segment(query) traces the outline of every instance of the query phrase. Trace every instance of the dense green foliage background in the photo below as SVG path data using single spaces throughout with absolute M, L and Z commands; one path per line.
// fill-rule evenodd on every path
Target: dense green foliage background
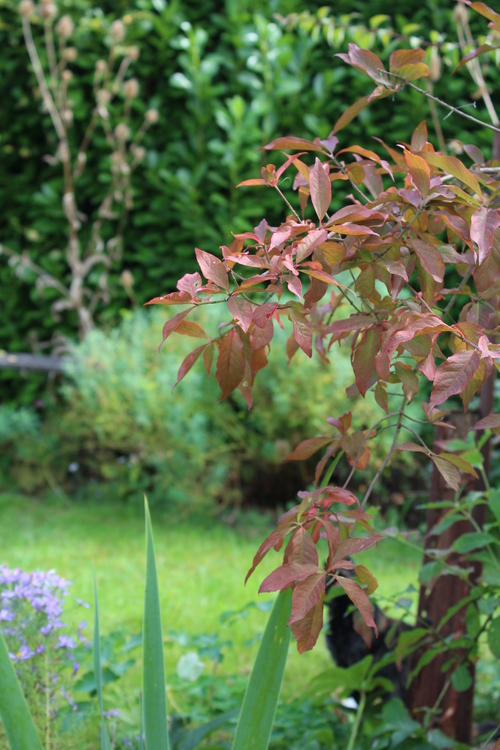
M 113 19 L 124 17 L 127 27 L 126 44 L 137 44 L 142 52 L 130 72 L 140 81 L 141 96 L 134 101 L 133 119 L 140 122 L 147 107 L 159 109 L 160 122 L 146 134 L 147 158 L 134 176 L 134 208 L 126 231 L 124 258 L 110 273 L 111 302 L 96 311 L 99 326 L 117 322 L 119 310 L 132 304 L 119 280 L 123 268 L 132 271 L 137 304 L 172 289 L 178 276 L 193 269 L 194 245 L 213 252 L 231 241 L 231 233 L 252 227 L 265 215 L 270 224 L 282 214 L 273 191 L 234 187 L 240 180 L 256 174 L 269 157 L 255 150 L 279 134 L 325 137 L 344 109 L 368 91 L 365 79 L 332 55 L 352 41 L 375 50 L 385 61 L 396 46 L 436 43 L 448 72 L 459 60 L 451 15 L 455 2 L 406 3 L 403 16 L 382 0 L 360 4 L 345 0 L 330 10 L 309 2 L 306 12 L 297 0 L 228 0 L 224 3 L 151 0 L 93 4 L 87 0 L 67 0 L 58 4 L 60 13 L 70 13 L 77 25 L 70 42 L 78 49 L 70 91 L 75 103 L 74 143 L 80 141 L 92 107 L 91 82 L 95 62 L 106 52 L 106 34 Z M 40 113 L 40 101 L 22 37 L 16 2 L 0 0 L 0 54 L 2 107 L 0 113 L 0 241 L 16 251 L 27 251 L 35 262 L 58 277 L 64 277 L 65 220 L 61 206 L 62 179 L 59 166 L 50 166 L 43 157 L 54 152 L 55 140 L 47 114 Z M 29 351 L 34 343 L 50 340 L 56 333 L 75 338 L 76 319 L 71 311 L 56 322 L 50 309 L 55 293 L 52 289 L 38 292 L 28 271 L 21 279 L 0 255 L 0 348 L 10 351 Z M 409 138 L 407 114 L 412 112 L 412 122 L 430 118 L 427 101 L 413 91 L 404 91 L 395 102 L 380 101 L 368 109 L 341 134 L 341 145 L 359 142 L 369 145 L 371 136 L 383 136 L 392 146 Z M 107 188 L 109 151 L 102 132 L 95 132 L 90 159 L 77 191 L 82 210 L 96 206 Z M 0 400 L 29 404 L 45 389 L 46 376 L 31 374 L 28 379 L 11 371 L 0 371 Z M 435 92 L 459 105 L 469 102 L 474 87 L 465 70 L 435 85 Z M 443 123 L 445 137 L 471 141 L 469 125 L 452 116 Z M 473 140 L 490 153 L 489 133 L 483 130 Z M 480 20 L 471 19 L 484 32 Z

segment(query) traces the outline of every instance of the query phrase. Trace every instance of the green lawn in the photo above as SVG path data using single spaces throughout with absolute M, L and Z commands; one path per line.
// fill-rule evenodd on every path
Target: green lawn
M 53 569 L 73 582 L 72 595 L 88 602 L 93 602 L 93 566 L 95 566 L 99 595 L 102 635 L 120 628 L 136 634 L 141 628 L 144 570 L 144 531 L 140 503 L 133 509 L 116 506 L 81 505 L 29 500 L 19 496 L 0 494 L 0 563 L 25 569 Z M 228 650 L 220 671 L 227 673 L 249 671 L 258 645 L 244 647 L 244 643 L 264 629 L 267 615 L 255 609 L 249 610 L 249 615 L 230 626 L 220 624 L 221 613 L 242 608 L 249 602 L 258 600 L 258 588 L 263 577 L 279 562 L 279 556 L 272 551 L 244 588 L 243 581 L 256 549 L 267 532 L 266 523 L 260 520 L 256 529 L 251 516 L 233 530 L 216 519 L 180 523 L 164 512 L 156 512 L 153 507 L 152 512 L 158 563 L 164 631 L 181 630 L 193 635 L 220 632 L 224 639 L 233 640 L 234 648 Z M 359 556 L 358 560 L 370 566 L 379 579 L 381 596 L 391 596 L 416 581 L 420 554 L 388 539 L 379 549 Z M 331 663 L 322 638 L 314 652 L 299 656 L 293 647 L 290 652 L 284 686 L 284 698 L 289 697 L 312 676 Z M 74 626 L 83 619 L 89 621 L 87 636 L 91 637 L 93 614 L 78 607 L 70 607 L 66 617 L 69 626 Z M 175 643 L 166 650 L 167 674 L 175 671 L 175 665 L 183 650 Z M 126 678 L 138 682 L 138 673 Z

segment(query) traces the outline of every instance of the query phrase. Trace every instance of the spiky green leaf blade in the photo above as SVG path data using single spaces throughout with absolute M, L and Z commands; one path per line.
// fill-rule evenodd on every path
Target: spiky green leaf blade
M 148 750 L 169 750 L 164 658 L 161 615 L 154 542 L 148 503 L 145 497 L 146 545 L 146 573 L 145 596 L 143 630 L 143 703 L 145 744 Z
M 287 624 L 291 612 L 292 590 L 285 590 L 277 597 L 264 634 L 246 691 L 233 744 L 233 750 L 267 750 L 274 720 L 286 662 L 291 632 Z
M 10 746 L 11 750 L 43 750 L 27 704 L 5 644 L 3 637 L 0 632 L 0 715 Z
M 100 637 L 99 624 L 98 601 L 96 580 L 94 572 L 95 615 L 94 631 L 93 640 L 93 654 L 94 676 L 98 698 L 101 721 L 101 750 L 110 750 L 111 746 L 105 725 L 103 704 L 102 689 L 103 685 L 100 652 Z

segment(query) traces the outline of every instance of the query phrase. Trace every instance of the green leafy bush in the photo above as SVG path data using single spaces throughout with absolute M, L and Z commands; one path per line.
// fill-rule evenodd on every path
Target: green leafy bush
M 349 356 L 336 351 L 329 366 L 299 353 L 288 366 L 279 354 L 280 343 L 283 347 L 289 331 L 277 332 L 265 377 L 256 383 L 254 405 L 250 412 L 240 395 L 218 404 L 218 387 L 214 377 L 207 379 L 200 361 L 172 395 L 179 367 L 190 346 L 179 336 L 174 349 L 157 353 L 158 328 L 165 319 L 163 312 L 153 315 L 140 312 L 125 314 L 121 325 L 109 333 L 96 329 L 72 350 L 72 360 L 61 388 L 62 402 L 48 406 L 44 421 L 32 409 L 0 409 L 0 443 L 4 448 L 0 463 L 4 486 L 13 482 L 29 493 L 49 487 L 87 494 L 90 481 L 95 493 L 126 500 L 148 490 L 154 502 L 185 504 L 217 501 L 225 505 L 243 503 L 282 506 L 293 500 L 298 489 L 312 478 L 313 464 L 280 463 L 300 440 L 330 429 L 325 420 L 329 414 L 346 408 L 345 388 L 349 385 Z M 196 319 L 215 334 L 221 319 L 218 308 L 207 305 Z M 361 428 L 372 420 L 377 406 L 369 399 L 353 413 Z M 388 446 L 382 440 L 376 450 L 381 461 Z

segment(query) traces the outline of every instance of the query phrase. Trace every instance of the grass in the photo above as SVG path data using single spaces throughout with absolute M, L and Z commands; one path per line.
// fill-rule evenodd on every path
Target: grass
M 93 566 L 95 566 L 99 594 L 101 630 L 103 635 L 122 628 L 132 634 L 140 632 L 143 606 L 145 561 L 142 501 L 138 499 L 136 507 L 113 505 L 79 505 L 53 501 L 42 502 L 4 493 L 0 498 L 0 563 L 28 570 L 53 569 L 73 582 L 71 595 L 89 602 L 93 602 Z M 245 642 L 264 630 L 267 614 L 254 608 L 248 610 L 248 616 L 229 625 L 218 620 L 224 612 L 241 609 L 249 602 L 268 599 L 271 595 L 258 595 L 259 582 L 278 564 L 279 556 L 272 551 L 244 588 L 243 581 L 257 547 L 268 531 L 271 522 L 256 515 L 247 517 L 234 529 L 213 518 L 176 521 L 175 516 L 153 510 L 152 516 L 156 547 L 164 632 L 171 630 L 182 631 L 192 635 L 216 633 L 233 643 L 220 667 L 221 674 L 249 673 L 259 645 L 244 646 Z M 379 550 L 364 553 L 358 560 L 370 566 L 379 579 L 381 597 L 389 597 L 416 582 L 420 555 L 388 539 Z M 312 677 L 331 663 L 322 638 L 315 651 L 299 656 L 292 644 L 285 673 L 283 698 L 289 698 Z M 171 642 L 166 650 L 166 671 L 173 674 L 178 659 L 186 650 Z M 68 609 L 65 619 L 73 630 L 83 618 L 92 622 L 92 614 L 75 606 Z M 125 680 L 131 686 L 139 687 L 139 673 L 137 668 L 128 673 Z M 93 635 L 89 626 L 86 637 Z

